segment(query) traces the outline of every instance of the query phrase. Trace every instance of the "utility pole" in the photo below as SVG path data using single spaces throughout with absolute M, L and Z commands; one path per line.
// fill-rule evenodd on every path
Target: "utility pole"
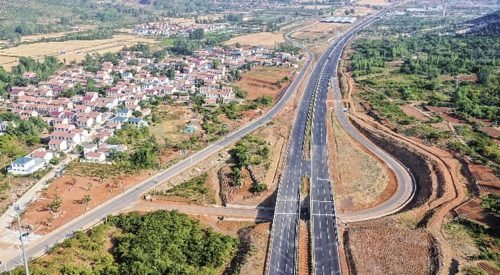
M 23 259 L 25 268 L 26 275 L 30 275 L 29 270 L 28 263 L 25 250 L 23 236 L 21 224 L 20 213 L 20 209 L 19 205 L 15 205 L 14 208 L 18 222 L 20 239 L 22 250 Z

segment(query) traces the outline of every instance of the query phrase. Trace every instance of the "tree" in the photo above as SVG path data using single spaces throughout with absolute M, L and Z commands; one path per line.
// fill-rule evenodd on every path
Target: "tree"
M 137 110 L 136 109 L 133 113 L 134 118 L 135 117 L 139 117 L 143 115 L 143 113 L 141 111 Z
M 62 201 L 60 197 L 58 196 L 56 196 L 53 200 L 52 202 L 47 205 L 52 213 L 58 213 L 62 204 Z
M 214 59 L 213 62 L 213 68 L 219 68 L 221 65 L 221 61 L 217 59 Z
M 483 66 L 477 70 L 476 74 L 478 81 L 478 83 L 485 85 L 488 85 L 490 81 L 491 75 L 490 69 L 486 68 Z
M 241 48 L 241 44 L 238 42 L 236 42 L 235 45 L 236 48 Z
M 84 148 L 81 144 L 77 144 L 75 148 L 75 149 L 81 156 L 84 152 Z
M 70 24 L 70 20 L 69 17 L 61 17 L 60 20 L 60 24 L 63 25 L 68 25 Z
M 82 199 L 81 201 L 83 205 L 87 206 L 92 199 L 92 198 L 89 194 L 85 194 Z
M 203 28 L 199 28 L 192 31 L 189 31 L 189 39 L 199 40 L 204 38 L 204 30 Z

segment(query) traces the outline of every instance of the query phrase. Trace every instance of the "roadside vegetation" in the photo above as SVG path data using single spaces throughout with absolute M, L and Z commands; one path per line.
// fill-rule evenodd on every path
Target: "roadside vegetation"
M 30 271 L 34 274 L 100 274 L 104 275 L 121 274 L 220 274 L 223 268 L 234 256 L 240 241 L 235 238 L 215 232 L 211 229 L 204 226 L 198 221 L 176 211 L 169 212 L 160 210 L 142 215 L 137 212 L 107 217 L 107 223 L 99 225 L 87 232 L 80 231 L 74 232 L 72 237 L 52 247 L 48 256 L 37 259 L 30 263 Z M 24 266 L 12 270 L 12 274 L 24 274 Z
M 247 168 L 247 169 L 253 165 L 259 165 L 264 163 L 268 161 L 270 153 L 270 150 L 264 138 L 259 137 L 251 135 L 247 135 L 235 144 L 234 148 L 229 151 L 231 155 L 235 161 L 235 165 L 233 167 L 232 178 L 233 176 L 233 186 L 241 186 L 241 173 L 243 167 Z M 256 180 L 254 180 L 253 193 L 259 193 L 267 189 L 267 185 Z
M 200 175 L 182 183 L 171 188 L 166 190 L 162 195 L 173 197 L 181 197 L 191 201 L 197 204 L 202 204 L 211 203 L 215 200 L 215 196 L 213 191 L 206 185 L 208 174 L 204 173 L 205 174 Z M 156 195 L 155 193 L 151 195 Z

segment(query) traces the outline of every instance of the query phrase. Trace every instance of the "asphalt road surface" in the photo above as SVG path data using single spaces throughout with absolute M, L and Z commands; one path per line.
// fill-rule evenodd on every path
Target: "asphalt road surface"
M 310 206 L 312 238 L 312 265 L 314 274 L 341 274 L 341 270 L 338 251 L 338 244 L 337 223 L 331 182 L 328 167 L 328 161 L 326 119 L 327 115 L 326 101 L 331 78 L 336 102 L 335 107 L 336 113 L 343 128 L 360 143 L 382 159 L 396 175 L 400 184 L 397 193 L 386 202 L 376 207 L 367 210 L 344 214 L 345 221 L 355 221 L 376 218 L 396 212 L 412 199 L 415 189 L 414 182 L 408 170 L 396 160 L 370 142 L 358 132 L 354 128 L 347 120 L 341 101 L 341 96 L 337 76 L 337 68 L 343 49 L 351 38 L 361 29 L 375 21 L 376 17 L 367 19 L 335 41 L 333 45 L 333 49 L 329 49 L 330 55 L 324 66 L 324 70 L 317 82 L 317 93 L 314 111 L 312 130 L 311 165 L 311 189 Z M 378 16 L 385 14 L 388 10 L 383 10 Z
M 118 212 L 139 200 L 140 196 L 157 185 L 170 179 L 231 144 L 265 124 L 281 111 L 294 92 L 308 70 L 314 54 L 307 50 L 308 54 L 308 59 L 294 80 L 289 86 L 280 99 L 267 113 L 258 119 L 250 123 L 233 133 L 180 162 L 168 169 L 142 182 L 135 187 L 128 190 L 122 194 L 99 206 L 86 213 L 86 214 L 68 223 L 64 226 L 47 235 L 41 240 L 35 244 L 27 248 L 27 257 L 36 257 L 44 254 L 47 249 L 56 243 L 61 241 L 67 237 L 67 232 L 71 232 L 79 230 L 85 229 L 101 221 L 108 215 L 112 213 Z M 10 269 L 22 264 L 21 259 L 19 255 L 12 255 L 13 257 L 7 260 L 3 259 L 7 264 Z
M 270 243 L 271 251 L 268 267 L 268 273 L 272 275 L 284 274 L 293 274 L 297 273 L 298 233 L 300 206 L 301 176 L 307 176 L 311 178 L 311 213 L 313 253 L 313 269 L 315 274 L 341 274 L 338 252 L 335 213 L 327 160 L 328 155 L 326 144 L 326 100 L 329 84 L 329 76 L 334 73 L 338 60 L 334 62 L 330 60 L 332 53 L 344 46 L 348 39 L 339 36 L 319 59 L 312 72 L 298 110 L 290 137 L 284 170 L 279 184 Z M 304 151 L 305 133 L 308 120 L 308 115 L 312 115 L 312 132 L 311 161 L 304 160 Z M 375 19 L 371 19 L 348 32 L 344 36 L 355 32 Z M 310 109 L 313 98 L 315 98 L 315 108 L 313 114 L 310 114 Z

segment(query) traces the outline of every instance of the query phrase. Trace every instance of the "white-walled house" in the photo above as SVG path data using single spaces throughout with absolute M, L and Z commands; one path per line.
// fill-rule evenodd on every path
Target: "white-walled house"
M 67 143 L 68 147 L 71 147 L 79 143 L 80 143 L 80 135 L 76 133 L 70 133 L 54 131 L 50 137 L 51 141 L 52 139 L 61 140 L 65 140 Z
M 36 158 L 22 157 L 15 160 L 11 163 L 11 166 L 9 172 L 11 172 L 15 175 L 19 175 L 30 174 L 37 171 L 43 167 L 45 163 L 44 159 Z
M 94 163 L 104 162 L 106 158 L 104 153 L 103 153 L 90 152 L 85 155 L 85 159 L 90 162 L 96 162 Z
M 47 151 L 44 149 L 39 149 L 37 150 L 36 150 L 32 153 L 28 156 L 30 157 L 33 158 L 43 159 L 46 165 L 48 165 L 50 161 L 54 156 L 54 155 L 51 151 Z
M 66 140 L 51 139 L 49 142 L 49 149 L 55 151 L 63 151 L 67 149 L 68 149 L 67 143 Z

